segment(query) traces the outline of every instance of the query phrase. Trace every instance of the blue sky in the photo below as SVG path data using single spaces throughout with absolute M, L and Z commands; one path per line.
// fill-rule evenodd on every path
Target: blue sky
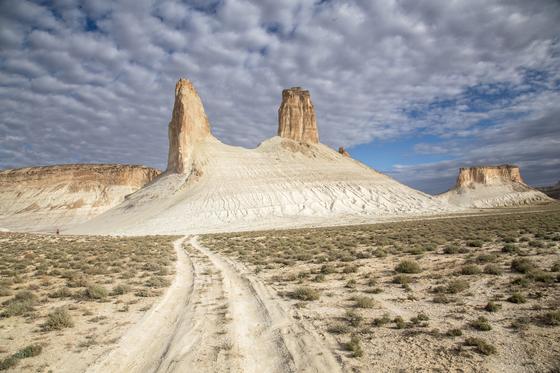
M 215 134 L 224 143 L 253 147 L 276 133 L 281 90 L 296 85 L 310 90 L 316 110 L 321 141 L 332 147 L 345 146 L 355 158 L 411 186 L 434 194 L 452 187 L 459 167 L 483 164 L 515 163 L 521 166 L 523 176 L 532 185 L 552 184 L 560 179 L 560 4 L 555 0 L 463 1 L 434 0 L 414 1 L 222 0 L 210 1 L 98 0 L 0 1 L 0 168 L 78 162 L 134 163 L 164 168 L 167 154 L 167 124 L 171 115 L 174 85 L 180 76 L 193 80 L 203 100 Z

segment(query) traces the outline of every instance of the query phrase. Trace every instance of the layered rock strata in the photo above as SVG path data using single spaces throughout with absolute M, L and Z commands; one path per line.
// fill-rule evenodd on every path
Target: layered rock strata
M 479 208 L 513 207 L 536 204 L 547 203 L 551 201 L 546 195 L 528 186 L 522 179 L 519 167 L 514 165 L 500 165 L 498 166 L 488 166 L 461 168 L 454 188 L 445 193 L 438 195 L 437 198 L 452 204 L 464 207 Z
M 175 94 L 175 99 L 172 117 L 168 127 L 169 147 L 167 173 L 190 173 L 192 166 L 192 157 L 195 146 L 203 141 L 211 135 L 210 125 L 201 100 L 196 90 L 191 82 L 185 79 L 181 79 L 176 83 Z
M 106 211 L 124 201 L 125 197 L 141 188 L 158 176 L 160 171 L 149 167 L 109 164 L 69 164 L 4 170 L 0 171 L 0 229 L 17 230 L 52 230 L 83 222 Z
M 319 144 L 319 139 L 314 108 L 309 91 L 301 89 L 300 87 L 295 87 L 283 90 L 282 95 L 282 101 L 278 113 L 278 136 L 300 142 L 312 144 Z

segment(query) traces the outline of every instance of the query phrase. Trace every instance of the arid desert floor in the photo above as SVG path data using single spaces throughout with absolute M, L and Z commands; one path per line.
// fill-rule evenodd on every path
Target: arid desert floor
M 471 216 L 460 216 L 356 226 L 201 235 L 128 237 L 70 236 L 0 233 L 0 370 L 44 372 L 142 372 L 146 371 L 247 372 L 345 371 L 368 372 L 432 371 L 481 372 L 556 372 L 560 367 L 560 209 L 556 206 L 492 211 Z

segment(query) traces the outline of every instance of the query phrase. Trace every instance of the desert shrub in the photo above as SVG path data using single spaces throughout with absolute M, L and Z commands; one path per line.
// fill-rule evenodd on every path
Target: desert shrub
M 474 247 L 479 248 L 483 246 L 483 241 L 481 240 L 469 240 L 471 241 L 467 241 L 467 246 L 470 247 Z
M 550 273 L 540 270 L 536 270 L 530 271 L 527 275 L 528 278 L 532 280 L 537 282 L 548 283 L 553 283 L 555 280 L 554 276 Z
M 129 285 L 123 284 L 119 284 L 113 288 L 111 294 L 114 295 L 122 295 L 127 293 L 131 291 L 131 287 Z
M 381 249 L 376 249 L 374 253 L 374 256 L 378 258 L 382 258 L 387 256 L 387 252 L 385 250 Z
M 501 250 L 504 253 L 515 253 L 519 251 L 519 250 L 515 245 L 511 244 L 507 244 L 503 246 Z
M 345 274 L 353 273 L 357 272 L 357 266 L 353 265 L 348 265 L 344 267 L 342 271 Z
M 511 266 L 512 271 L 525 274 L 532 270 L 534 270 L 536 267 L 533 262 L 526 258 L 517 258 L 513 260 L 512 259 Z
M 477 262 L 482 263 L 488 263 L 493 262 L 497 260 L 497 256 L 494 254 L 489 253 L 487 254 L 483 254 L 479 255 L 476 259 Z
M 355 311 L 353 310 L 347 310 L 345 314 L 345 319 L 351 326 L 356 327 L 360 325 L 363 320 L 363 317 Z
M 469 264 L 471 265 L 466 265 L 461 268 L 460 273 L 460 274 L 465 275 L 472 275 L 479 274 L 482 272 L 480 268 L 476 265 L 475 265 Z
M 446 288 L 446 292 L 450 294 L 455 294 L 460 293 L 468 289 L 470 285 L 467 281 L 459 279 L 455 280 L 453 280 L 448 283 Z
M 421 272 L 421 268 L 417 262 L 416 261 L 408 260 L 403 260 L 395 267 L 395 271 L 401 273 L 417 273 Z
M 299 287 L 289 294 L 292 298 L 301 300 L 306 301 L 313 301 L 319 299 L 320 294 L 317 290 L 307 287 Z
M 414 325 L 419 325 L 423 323 L 421 322 L 425 322 L 429 320 L 429 318 L 426 314 L 422 313 L 419 313 L 418 315 L 410 319 L 411 323 Z
M 501 304 L 491 301 L 487 303 L 487 304 L 484 308 L 486 311 L 491 312 L 495 312 L 499 311 L 502 307 Z
M 9 301 L 4 302 L 5 308 L 1 315 L 3 317 L 8 317 L 19 316 L 34 310 L 34 306 L 37 301 L 37 296 L 29 291 L 25 290 L 17 292 L 13 298 L 8 300 Z
M 56 330 L 60 330 L 66 328 L 73 327 L 74 325 L 72 318 L 68 311 L 64 308 L 56 308 L 53 312 L 49 313 L 45 322 L 42 326 L 42 329 L 46 331 Z
M 357 296 L 353 298 L 353 299 L 355 303 L 355 307 L 360 308 L 372 308 L 374 305 L 374 301 L 372 298 L 364 296 Z
M 356 335 L 352 335 L 350 341 L 344 344 L 344 346 L 346 350 L 351 352 L 353 357 L 359 357 L 363 355 L 363 351 L 361 347 L 360 338 Z
M 9 296 L 13 293 L 12 292 L 9 288 L 2 286 L 0 286 L 0 297 Z
M 488 331 L 492 329 L 492 328 L 488 321 L 485 317 L 481 316 L 475 320 L 470 323 L 471 327 L 475 328 L 476 330 L 483 331 Z
M 403 285 L 407 285 L 411 283 L 412 283 L 412 278 L 409 276 L 402 274 L 398 274 L 400 275 L 395 275 L 392 280 L 393 283 Z
M 402 329 L 406 327 L 406 324 L 404 320 L 401 316 L 398 316 L 394 318 L 393 321 L 395 323 L 395 327 L 398 329 Z
M 7 370 L 16 366 L 19 360 L 39 355 L 42 351 L 42 346 L 37 344 L 33 344 L 35 345 L 30 345 L 22 349 L 10 356 L 0 361 L 0 370 Z
M 384 313 L 382 317 L 378 318 L 375 318 L 372 323 L 374 324 L 372 325 L 379 327 L 388 324 L 391 320 L 388 313 Z
M 336 323 L 331 325 L 330 325 L 327 330 L 331 333 L 334 334 L 344 334 L 349 332 L 350 331 L 350 327 L 348 325 L 341 323 Z
M 496 264 L 489 264 L 484 267 L 484 273 L 492 275 L 500 275 L 502 274 L 502 270 L 500 266 Z
M 94 284 L 90 284 L 85 289 L 83 294 L 85 298 L 90 299 L 101 300 L 105 299 L 108 295 L 109 294 L 108 290 L 104 287 L 100 285 Z
M 448 255 L 460 253 L 460 248 L 456 246 L 453 246 L 449 245 L 451 246 L 446 246 L 443 251 L 444 254 L 450 254 Z
M 496 348 L 492 345 L 488 343 L 484 340 L 480 338 L 472 337 L 470 337 L 465 339 L 465 345 L 468 346 L 474 346 L 476 349 L 476 351 L 482 354 L 487 355 L 495 354 L 496 352 Z
M 325 264 L 321 266 L 320 272 L 323 274 L 330 274 L 336 272 L 336 268 L 331 264 Z
M 560 324 L 560 311 L 553 311 L 543 314 L 541 317 L 542 322 L 547 325 L 552 326 L 559 326 Z
M 159 276 L 151 276 L 146 282 L 146 286 L 150 287 L 151 288 L 160 288 L 164 287 L 169 286 L 170 282 L 166 278 Z
M 316 275 L 313 279 L 314 282 L 321 282 L 325 281 L 326 277 L 324 274 L 320 273 Z
M 507 300 L 512 303 L 518 304 L 525 303 L 526 301 L 526 299 L 524 295 L 518 292 L 514 292 Z
M 53 298 L 61 298 L 70 297 L 72 294 L 70 290 L 66 287 L 62 287 L 48 294 L 48 297 Z
M 557 261 L 553 263 L 550 270 L 552 271 L 550 272 L 560 272 L 560 261 Z
M 449 330 L 446 333 L 446 335 L 451 337 L 462 336 L 463 333 L 461 329 L 454 328 Z

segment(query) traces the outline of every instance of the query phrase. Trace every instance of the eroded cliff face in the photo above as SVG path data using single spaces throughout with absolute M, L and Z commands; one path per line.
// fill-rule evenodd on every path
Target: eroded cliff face
M 476 208 L 487 208 L 510 207 L 548 203 L 552 202 L 546 195 L 532 188 L 525 184 L 521 176 L 519 167 L 512 165 L 500 165 L 498 166 L 489 166 L 462 168 L 460 170 L 455 187 L 445 193 L 438 195 L 437 198 L 458 206 Z
M 19 230 L 21 226 L 26 230 L 40 230 L 60 228 L 85 221 L 101 213 L 122 202 L 126 196 L 138 190 L 158 176 L 161 171 L 142 166 L 103 164 L 71 164 L 39 167 L 32 167 L 0 171 L 0 228 Z
M 278 118 L 279 122 L 278 129 L 278 136 L 296 141 L 313 144 L 319 143 L 319 139 L 314 108 L 311 99 L 309 91 L 301 89 L 300 87 L 295 87 L 283 90 L 282 95 L 282 101 L 278 113 Z
M 191 82 L 185 79 L 181 79 L 176 83 L 174 107 L 171 120 L 168 131 L 169 139 L 169 147 L 167 173 L 190 173 L 192 166 L 192 160 L 193 150 L 196 146 L 196 144 L 211 136 L 210 125 L 201 100 L 196 90 Z
M 470 186 L 475 183 L 486 185 L 492 185 L 512 183 L 519 183 L 525 185 L 525 184 L 521 176 L 519 167 L 514 165 L 499 165 L 497 166 L 486 166 L 476 167 L 460 168 L 459 176 L 456 183 L 456 187 L 463 187 Z

